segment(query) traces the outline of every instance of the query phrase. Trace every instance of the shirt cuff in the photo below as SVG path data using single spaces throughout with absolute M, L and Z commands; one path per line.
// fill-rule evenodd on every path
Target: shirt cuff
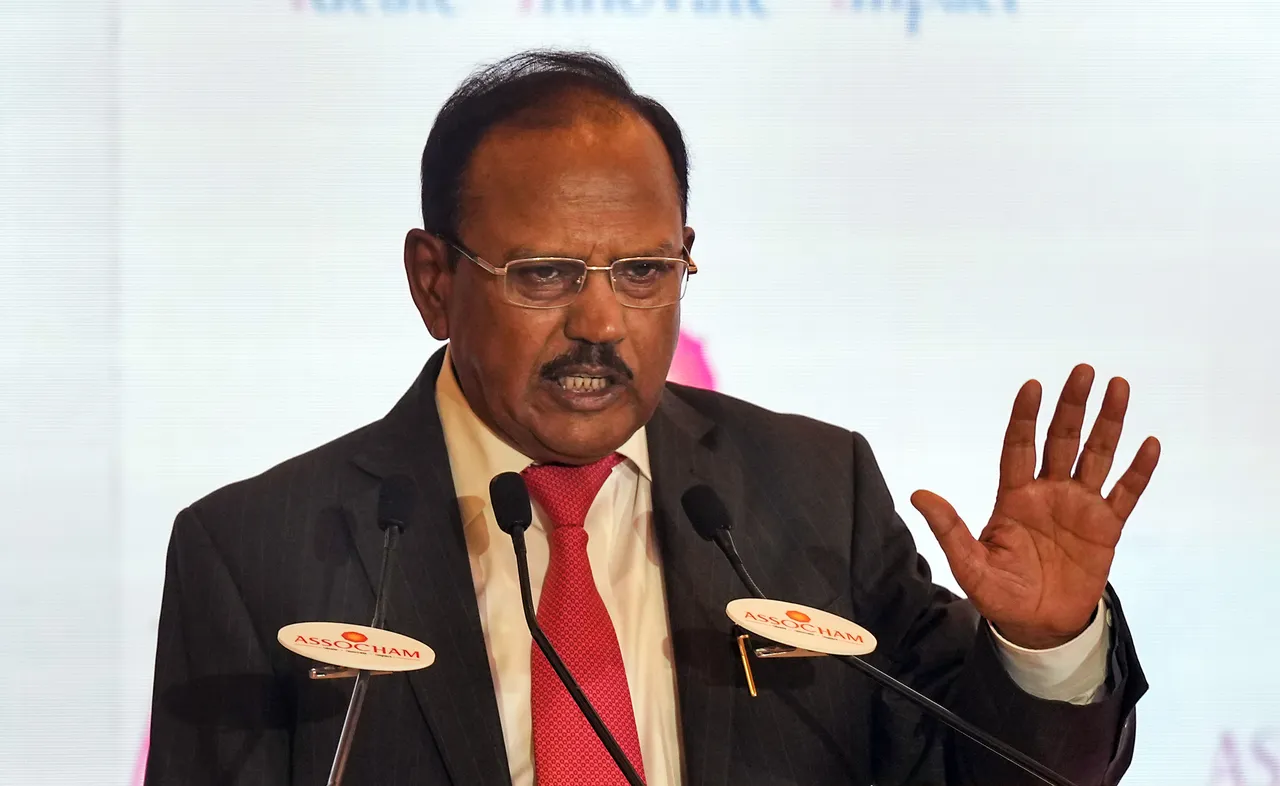
M 1078 705 L 1089 704 L 1101 698 L 1104 692 L 1111 637 L 1111 615 L 1104 600 L 1100 600 L 1098 611 L 1092 623 L 1075 639 L 1051 649 L 1035 650 L 1021 647 L 1007 640 L 988 622 L 997 644 L 997 655 L 1010 677 L 1023 691 L 1044 700 L 1063 701 Z

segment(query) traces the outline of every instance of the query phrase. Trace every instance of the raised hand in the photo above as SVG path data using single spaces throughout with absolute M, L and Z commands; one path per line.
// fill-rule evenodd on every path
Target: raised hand
M 941 545 L 956 580 L 979 612 L 1013 643 L 1032 649 L 1050 648 L 1071 640 L 1086 628 L 1104 590 L 1121 531 L 1154 472 L 1160 455 L 1160 443 L 1152 436 L 1143 441 L 1132 462 L 1105 498 L 1101 491 L 1111 469 L 1128 404 L 1129 384 L 1122 378 L 1110 379 L 1097 420 L 1081 453 L 1080 442 L 1087 401 L 1094 378 L 1094 369 L 1082 363 L 1069 374 L 1048 431 L 1040 474 L 1036 475 L 1036 422 L 1042 395 L 1041 385 L 1033 379 L 1022 386 L 1015 399 L 1001 457 L 1000 482 L 993 513 L 977 540 L 950 504 L 936 493 L 919 490 L 911 498 Z

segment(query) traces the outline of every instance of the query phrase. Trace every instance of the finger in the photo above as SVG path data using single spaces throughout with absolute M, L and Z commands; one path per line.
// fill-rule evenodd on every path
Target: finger
M 1017 488 L 1033 480 L 1036 466 L 1035 442 L 1036 434 L 1036 423 L 1042 392 L 1040 384 L 1032 379 L 1023 385 L 1016 396 L 1004 440 L 1000 463 L 1000 489 Z
M 1076 480 L 1095 491 L 1100 491 L 1112 467 L 1114 456 L 1121 435 L 1131 389 L 1125 379 L 1117 377 L 1110 380 L 1097 418 L 1079 458 L 1074 476 Z
M 1154 437 L 1148 437 L 1140 447 L 1130 466 L 1117 482 L 1107 499 L 1113 511 L 1122 522 L 1127 520 L 1147 486 L 1157 465 L 1161 450 L 1160 442 Z
M 1094 378 L 1094 370 L 1088 364 L 1081 364 L 1072 369 L 1064 386 L 1048 429 L 1044 450 L 1044 458 L 1039 477 L 1063 480 L 1068 478 L 1075 463 L 1079 448 L 1087 401 Z
M 953 574 L 962 587 L 973 584 L 986 570 L 986 549 L 974 537 L 952 506 L 940 496 L 929 491 L 919 490 L 912 495 L 911 502 L 925 519 L 947 558 Z

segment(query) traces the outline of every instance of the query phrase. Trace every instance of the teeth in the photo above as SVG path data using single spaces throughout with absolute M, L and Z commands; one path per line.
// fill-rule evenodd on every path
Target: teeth
M 567 376 L 559 378 L 559 384 L 565 389 L 571 391 L 597 391 L 602 390 L 608 385 L 608 381 L 604 378 L 583 376 Z

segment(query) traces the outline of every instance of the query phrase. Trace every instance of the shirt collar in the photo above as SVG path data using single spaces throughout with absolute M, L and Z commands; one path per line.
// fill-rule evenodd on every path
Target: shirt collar
M 452 456 L 455 448 L 468 454 L 466 460 L 468 471 L 483 474 L 486 485 L 489 478 L 504 472 L 520 472 L 535 462 L 507 443 L 496 434 L 476 415 L 464 396 L 453 372 L 450 354 L 447 349 L 436 384 L 436 396 L 438 412 L 452 460 L 456 463 L 461 457 Z M 617 451 L 647 480 L 652 482 L 646 431 L 642 425 Z

